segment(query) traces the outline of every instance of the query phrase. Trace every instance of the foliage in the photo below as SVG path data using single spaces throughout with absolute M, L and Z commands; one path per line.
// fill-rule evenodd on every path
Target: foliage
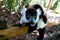
M 56 30 L 59 31 L 60 31 L 60 24 L 56 25 Z
M 24 5 L 30 2 L 32 0 L 22 0 L 22 2 L 18 2 L 21 0 L 3 0 L 3 1 L 5 8 L 6 8 L 11 12 L 15 10 L 16 9 L 17 11 L 20 6 L 22 9 L 23 6 Z M 21 3 L 22 5 L 20 5 Z
M 18 4 L 18 0 L 3 0 L 4 2 L 3 1 L 5 8 L 7 8 L 11 13 L 12 9 L 13 11 L 14 9 Z
M 28 3 L 30 3 L 31 0 L 23 0 L 22 5 L 24 5 Z
M 52 10 L 56 9 L 58 4 L 58 0 L 54 3 L 53 7 L 51 7 Z
M 53 10 L 54 15 L 55 14 L 59 14 L 60 13 L 55 10 Z

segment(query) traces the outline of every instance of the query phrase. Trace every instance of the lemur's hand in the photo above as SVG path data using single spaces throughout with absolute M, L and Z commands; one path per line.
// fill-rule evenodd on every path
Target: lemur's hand
M 39 36 L 39 34 L 38 30 L 34 30 L 33 32 L 36 33 L 37 36 Z

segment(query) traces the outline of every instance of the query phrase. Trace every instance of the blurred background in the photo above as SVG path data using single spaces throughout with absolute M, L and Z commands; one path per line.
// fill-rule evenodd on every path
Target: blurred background
M 0 0 L 0 40 L 21 40 L 21 38 L 27 40 L 30 38 L 31 40 L 37 40 L 32 37 L 33 35 L 30 34 L 30 33 L 27 33 L 28 27 L 24 27 L 24 28 L 22 27 L 23 28 L 13 27 L 14 24 L 16 24 L 20 20 L 21 15 L 20 12 L 23 6 L 26 4 L 30 3 L 29 4 L 34 4 L 37 3 L 40 4 L 44 10 L 46 16 L 48 21 L 47 21 L 46 30 L 45 29 L 44 40 L 60 40 L 60 0 L 48 0 L 48 1 L 47 0 Z M 24 38 L 24 36 L 31 35 L 30 37 L 26 39 L 26 38 Z M 24 35 L 20 37 L 20 35 Z M 34 37 L 36 37 L 36 35 Z M 26 33 L 27 33 L 27 34 Z

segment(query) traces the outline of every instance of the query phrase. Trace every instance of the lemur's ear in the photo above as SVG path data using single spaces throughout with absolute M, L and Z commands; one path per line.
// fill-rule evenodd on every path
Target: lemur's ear
M 36 9 L 40 8 L 42 7 L 38 4 L 34 4 L 36 5 L 32 6 Z
M 40 5 L 39 4 L 36 4 L 33 6 L 37 10 L 37 12 L 40 12 L 41 15 L 44 15 L 44 10 L 43 10 L 43 7 Z M 39 10 L 40 10 L 40 11 Z

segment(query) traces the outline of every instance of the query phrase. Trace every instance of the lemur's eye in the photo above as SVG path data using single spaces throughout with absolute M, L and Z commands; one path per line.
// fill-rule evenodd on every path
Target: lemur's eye
M 37 17 L 38 16 L 34 16 L 35 20 Z

